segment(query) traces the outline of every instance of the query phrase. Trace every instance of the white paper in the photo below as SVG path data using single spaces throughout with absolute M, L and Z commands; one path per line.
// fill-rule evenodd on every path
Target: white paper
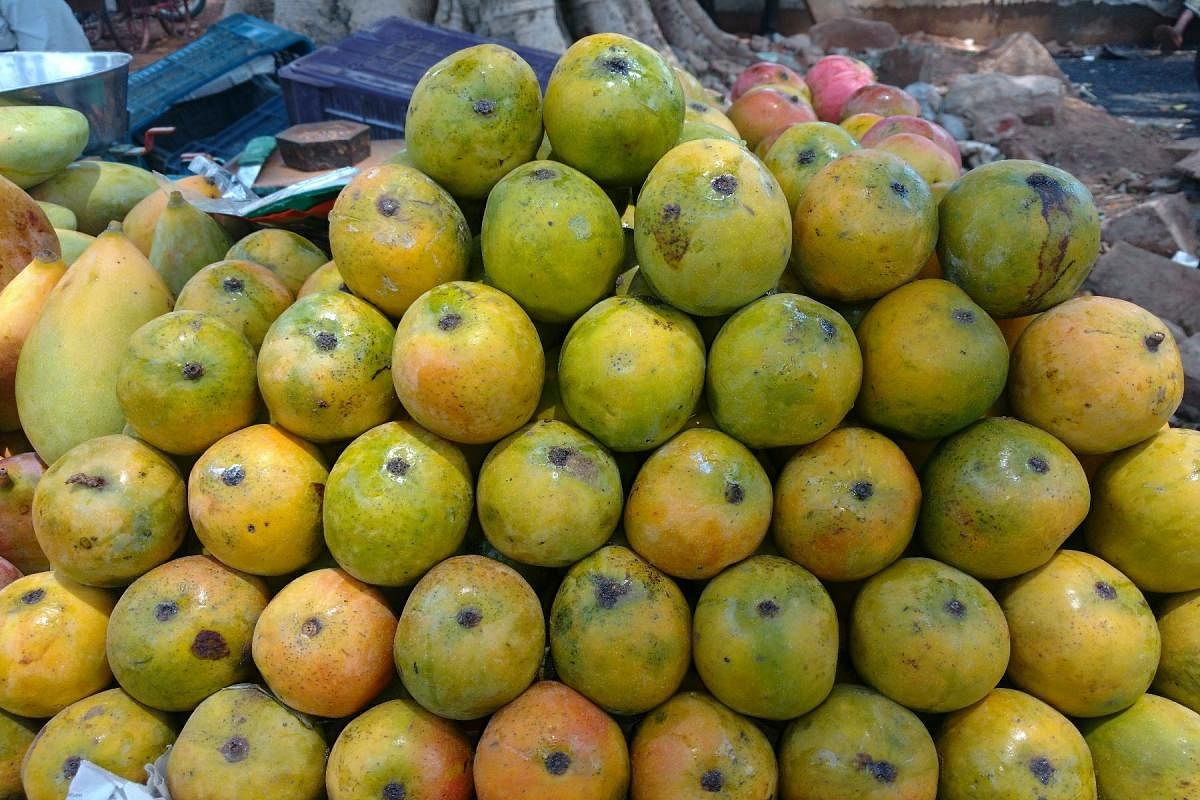
M 149 791 L 146 786 L 135 783 L 107 771 L 87 760 L 81 760 L 78 770 L 68 789 L 67 800 L 160 800 L 163 795 Z

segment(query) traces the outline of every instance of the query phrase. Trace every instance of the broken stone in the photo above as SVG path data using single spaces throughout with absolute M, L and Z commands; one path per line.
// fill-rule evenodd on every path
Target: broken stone
M 990 47 L 979 54 L 977 58 L 977 71 L 982 72 L 999 72 L 1014 76 L 1043 75 L 1065 82 L 1067 77 L 1058 66 L 1050 52 L 1030 32 L 1019 32 L 997 40 Z
M 942 100 L 940 94 L 935 86 L 926 82 L 913 82 L 904 87 L 905 91 L 918 101 L 921 107 L 921 117 L 930 120 L 936 119 L 937 114 L 940 109 Z
M 956 115 L 942 113 L 937 116 L 935 120 L 941 126 L 956 140 L 961 141 L 969 139 L 970 135 L 966 122 L 960 117 Z
M 955 75 L 974 71 L 975 64 L 971 53 L 946 47 L 935 43 L 906 40 L 882 53 L 878 70 L 879 80 L 890 84 L 903 86 L 915 82 L 926 82 L 938 85 L 947 84 Z
M 1029 125 L 1052 125 L 1065 97 L 1065 87 L 1062 82 L 1044 75 L 1031 75 L 1015 77 L 999 73 L 961 74 L 952 82 L 943 102 L 943 111 L 966 118 L 977 138 L 985 138 L 987 132 L 1006 131 L 1011 135 L 1011 125 L 1005 125 L 1004 118 L 1012 115 Z
M 1195 152 L 1200 149 L 1200 137 L 1190 137 L 1180 140 L 1172 140 L 1164 144 L 1163 148 L 1175 154 L 1181 158 L 1185 157 Z
M 1188 339 L 1177 341 L 1184 368 L 1185 379 L 1183 401 L 1177 415 L 1182 420 L 1194 426 L 1200 422 L 1200 334 L 1192 336 Z
M 964 164 L 969 170 L 987 163 L 1001 160 L 1005 157 L 1000 150 L 994 146 L 986 143 L 972 140 L 960 141 L 958 143 Z
M 1164 257 L 1119 240 L 1098 259 L 1084 286 L 1096 294 L 1124 299 L 1139 305 L 1160 317 L 1174 321 L 1191 337 L 1200 331 L 1200 270 L 1184 267 Z
M 1169 194 L 1155 197 L 1108 219 L 1102 225 L 1102 239 L 1110 243 L 1121 241 L 1150 252 L 1169 258 L 1180 250 L 1194 254 L 1198 245 L 1195 225 L 1189 203 L 1182 194 Z
M 899 33 L 890 23 L 853 17 L 841 17 L 821 22 L 812 26 L 808 33 L 814 44 L 826 50 L 834 48 L 843 48 L 855 52 L 861 52 L 869 50 L 884 50 L 896 46 L 900 41 Z
M 1194 179 L 1200 179 L 1200 150 L 1197 150 L 1180 161 L 1174 166 L 1174 170 Z

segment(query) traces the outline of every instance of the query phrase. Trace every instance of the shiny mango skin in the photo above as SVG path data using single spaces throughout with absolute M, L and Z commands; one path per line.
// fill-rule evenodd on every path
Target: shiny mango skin
M 791 126 L 783 131 L 768 150 L 763 160 L 764 164 L 776 178 L 787 199 L 789 209 L 793 215 L 808 185 L 816 174 L 828 164 L 846 154 L 859 149 L 857 142 L 846 130 L 831 123 L 821 122 L 809 122 Z
M 774 177 L 747 149 L 731 142 L 703 138 L 673 147 L 651 170 L 637 198 L 634 241 L 641 273 L 663 299 L 687 313 L 711 317 L 730 313 L 776 286 L 791 253 L 791 227 L 787 200 Z
M 1003 393 L 1009 369 L 1008 348 L 998 326 L 955 285 L 939 279 L 925 279 L 900 287 L 871 306 L 856 331 L 863 358 L 863 380 L 855 409 L 866 424 L 915 439 L 937 439 L 959 430 L 983 416 Z
M 672 65 L 671 69 L 679 81 L 686 100 L 709 104 L 720 101 L 716 93 L 706 88 L 694 74 L 681 67 Z
M 176 732 L 169 716 L 138 703 L 120 688 L 104 691 L 76 702 L 55 715 L 41 730 L 27 753 L 22 766 L 22 780 L 28 800 L 65 800 L 69 786 L 81 760 L 86 760 L 127 780 L 139 783 L 146 779 L 145 765 L 153 763 L 175 741 Z
M 168 188 L 160 188 L 143 198 L 125 215 L 122 225 L 124 232 L 143 254 L 149 257 L 153 242 L 154 232 L 158 221 L 169 200 Z M 182 192 L 185 197 L 197 196 L 204 198 L 216 198 L 221 196 L 219 188 L 209 179 L 200 175 L 192 175 L 170 183 L 170 189 Z
M 1040 315 L 1025 329 L 1013 350 L 1008 396 L 1014 415 L 1055 435 L 1076 453 L 1097 454 L 1118 451 L 1151 437 L 1166 423 L 1182 401 L 1184 378 L 1181 357 L 1173 336 L 1157 317 L 1133 303 L 1110 297 L 1087 296 L 1074 298 Z
M 64 169 L 81 154 L 87 145 L 89 137 L 89 123 L 85 116 L 74 108 L 28 105 L 0 107 L 0 174 L 24 190 L 37 185 Z
M 481 283 L 460 281 L 432 288 L 413 303 L 398 325 L 392 357 L 392 376 L 397 396 L 413 419 L 437 435 L 466 444 L 483 444 L 501 439 L 524 425 L 532 416 L 541 393 L 545 370 L 543 347 L 531 320 L 515 301 L 501 291 Z
M 676 142 L 676 146 L 699 139 L 714 139 L 723 140 L 742 145 L 743 141 L 738 135 L 727 131 L 723 128 L 711 123 L 687 118 L 681 128 L 679 137 Z
M 938 758 L 934 743 L 924 725 L 914 713 L 867 687 L 838 683 L 820 706 L 794 721 L 785 730 L 779 752 L 780 780 L 779 800 L 935 800 L 938 777 Z
M 866 581 L 853 606 L 850 636 L 851 653 L 855 668 L 865 681 L 890 698 L 914 710 L 930 712 L 953 711 L 975 703 L 995 687 L 1005 673 L 1010 657 L 1009 630 L 999 604 L 982 584 L 965 573 L 927 558 L 904 558 Z
M 739 713 L 773 720 L 789 720 L 816 707 L 828 694 L 834 682 L 838 647 L 838 625 L 832 600 L 816 578 L 801 567 L 779 556 L 759 555 L 728 569 L 709 582 L 698 600 L 693 627 L 694 661 L 705 686 L 723 703 Z
M 925 464 L 922 475 L 924 494 L 918 526 L 920 541 L 929 555 L 984 580 L 1014 577 L 1046 563 L 1087 516 L 1091 496 L 1085 471 L 1068 448 L 1048 433 L 1010 417 L 991 417 L 980 421 L 946 439 Z
M 631 743 L 632 800 L 703 800 L 716 792 L 732 800 L 772 800 L 777 786 L 777 767 L 770 743 L 762 731 L 746 718 L 731 711 L 708 695 L 698 692 L 684 692 L 675 696 L 643 718 Z
M 183 477 L 171 459 L 139 440 L 120 434 L 92 439 L 74 448 L 48 468 L 34 491 L 33 522 L 38 541 L 54 568 L 74 581 L 103 588 L 120 587 L 169 559 L 183 541 L 187 525 L 186 487 Z
M 372 707 L 355 718 L 340 733 L 330 752 L 326 772 L 326 787 L 329 800 L 378 800 L 382 797 L 427 797 L 442 800 L 470 800 L 473 794 L 472 768 L 473 751 L 466 737 L 455 725 L 423 709 L 412 700 L 396 699 Z
M 97 238 L 77 231 L 55 228 L 55 233 L 59 243 L 63 261 L 67 266 L 71 266 Z
M 32 524 L 32 506 L 35 489 L 47 466 L 34 452 L 26 452 L 0 459 L 0 555 L 11 563 L 25 575 L 50 569 L 49 562 L 37 541 Z
M 342 717 L 357 713 L 383 690 L 394 674 L 391 647 L 398 620 L 379 590 L 357 581 L 342 570 L 327 568 L 305 573 L 288 584 L 266 605 L 255 626 L 252 644 L 253 660 L 271 691 L 292 709 L 324 717 Z
M 1200 714 L 1168 699 L 1145 693 L 1127 710 L 1108 717 L 1085 721 L 1081 727 L 1094 760 L 1099 796 L 1108 800 L 1124 800 L 1128 798 L 1154 798 L 1158 800 L 1191 800 L 1195 797 L 1196 779 L 1200 772 Z
M 177 311 L 156 318 L 134 332 L 117 375 L 117 395 L 127 422 L 142 440 L 169 453 L 184 455 L 199 454 L 225 435 L 253 424 L 259 410 L 255 354 L 245 337 L 216 316 L 194 311 Z
M 1156 618 L 1161 638 L 1161 658 L 1151 689 L 1155 692 L 1200 713 L 1200 590 L 1166 597 Z
M 623 296 L 603 299 L 573 324 L 561 348 L 558 377 L 564 405 L 574 422 L 614 451 L 632 452 L 656 448 L 682 429 L 702 393 L 705 367 L 705 347 L 695 323 L 679 310 L 644 297 Z
M 167 785 L 172 797 L 178 800 L 271 800 L 279 797 L 284 786 L 288 800 L 317 800 L 324 796 L 324 776 L 327 748 L 320 729 L 255 685 L 243 684 L 225 688 L 203 701 L 187 720 L 169 756 L 166 769 Z
M 458 50 L 430 67 L 418 81 L 407 108 L 404 130 L 407 152 L 414 165 L 457 197 L 485 199 L 494 185 L 516 167 L 533 159 L 542 140 L 541 92 L 537 76 L 527 62 L 507 47 L 489 43 Z
M 852 136 L 856 143 L 860 141 L 867 132 L 877 123 L 885 118 L 878 114 L 866 112 L 853 115 L 842 120 L 838 125 L 844 130 Z
M 66 273 L 67 265 L 52 253 L 46 251 L 36 255 L 33 261 L 18 273 L 7 285 L 0 289 L 0 431 L 15 431 L 21 428 L 16 399 L 16 375 L 21 349 L 51 292 Z
M 814 296 L 820 299 L 853 302 L 877 298 L 915 278 L 933 252 L 938 235 L 938 207 L 927 184 L 919 174 L 897 156 L 878 150 L 857 150 L 846 154 L 829 163 L 810 179 L 794 212 L 792 268 Z
M 329 216 L 331 253 L 348 288 L 392 317 L 400 317 L 419 295 L 445 282 L 461 280 L 467 275 L 471 238 L 465 217 L 450 195 L 434 181 L 412 167 L 386 163 L 358 174 L 340 193 Z
M 296 295 L 297 299 L 319 291 L 349 291 L 345 284 L 337 267 L 336 262 L 331 260 L 325 263 L 306 278 Z
M 976 704 L 947 716 L 936 741 L 941 765 L 938 797 L 942 800 L 970 800 L 981 797 L 1011 798 L 1034 797 L 1050 800 L 1096 800 L 1096 783 L 1091 754 L 1081 734 L 1069 720 L 1048 705 L 1027 694 L 1013 689 L 997 688 Z
M 777 293 L 758 300 L 738 311 L 722 326 L 710 349 L 706 379 L 708 404 L 720 428 L 751 447 L 772 447 L 807 444 L 820 438 L 835 428 L 852 408 L 862 380 L 862 355 L 853 331 L 841 315 L 825 305 L 799 294 Z
M 1021 316 L 1049 309 L 1073 296 L 1089 273 L 1100 249 L 1100 225 L 1098 212 L 1088 189 L 1069 173 L 1039 162 L 1015 159 L 996 162 L 977 167 L 958 180 L 939 205 L 938 256 L 948 279 L 962 286 L 975 302 L 997 318 Z
M 1131 705 L 1151 684 L 1160 657 L 1160 635 L 1152 612 L 1138 588 L 1123 574 L 1094 555 L 1072 550 L 1060 550 L 1046 565 L 1003 584 L 998 595 L 1010 628 L 1013 651 L 1008 676 L 1016 686 L 1074 717 L 1093 717 L 1114 713 Z
M 334 559 L 352 576 L 378 586 L 404 586 L 416 582 L 426 571 L 455 552 L 463 541 L 472 512 L 472 479 L 466 460 L 457 446 L 423 429 L 412 421 L 384 423 L 355 439 L 341 454 L 329 475 L 323 507 L 325 541 Z
M 172 191 L 166 205 L 157 221 L 148 258 L 162 276 L 172 294 L 178 294 L 190 278 L 206 265 L 220 261 L 233 242 L 223 228 L 210 216 L 191 205 L 179 191 Z
M 398 404 L 391 385 L 391 355 L 395 332 L 390 322 L 378 310 L 351 294 L 339 293 L 317 293 L 297 301 L 274 321 L 265 336 L 257 361 L 258 381 L 262 396 L 274 422 L 312 442 L 328 442 L 355 437 L 392 417 Z
M 135 699 L 151 707 L 167 711 L 188 711 L 222 687 L 248 680 L 252 675 L 252 663 L 248 654 L 255 623 L 269 600 L 269 592 L 263 580 L 231 569 L 210 556 L 194 555 L 172 560 L 143 575 L 124 591 L 110 617 L 106 647 L 109 663 L 119 684 Z
M 615 721 L 581 694 L 556 681 L 540 681 L 491 718 L 476 748 L 474 767 L 475 786 L 478 800 L 622 800 L 626 795 L 630 779 L 630 760 L 624 736 Z
M 711 125 L 732 135 L 734 139 L 739 139 L 740 135 L 736 128 L 726 115 L 719 109 L 703 101 L 689 99 L 685 105 L 684 124 L 693 123 L 701 123 Z
M 549 619 L 550 649 L 560 680 L 617 715 L 641 713 L 661 704 L 677 690 L 691 662 L 691 614 L 684 596 L 673 581 L 625 547 L 610 544 L 577 563 L 568 571 L 553 601 Z
M 128 164 L 104 161 L 87 160 L 74 162 L 30 190 L 30 196 L 39 201 L 51 202 L 68 208 L 76 215 L 79 232 L 94 236 L 101 234 L 112 221 L 120 222 L 134 206 L 146 196 L 159 189 L 158 179 L 150 172 Z
M 673 577 L 693 580 L 711 578 L 729 565 L 749 557 L 764 539 L 771 519 L 772 495 L 770 479 L 754 455 L 741 443 L 718 430 L 698 428 L 683 431 L 653 453 L 638 472 L 624 510 L 624 531 L 633 549 L 644 559 Z
M 21 764 L 41 725 L 40 721 L 22 718 L 0 710 L 0 800 L 25 800 L 20 777 Z
M 78 584 L 53 572 L 42 572 L 22 577 L 0 590 L 0 709 L 22 716 L 43 718 L 51 716 L 74 702 L 104 689 L 113 679 L 105 656 L 104 643 L 109 617 L 117 598 L 115 593 Z
M 260 424 L 233 433 L 214 444 L 194 463 L 188 482 L 188 508 L 196 534 L 207 550 L 226 565 L 256 575 L 283 575 L 299 569 L 314 560 L 322 551 L 322 500 L 329 471 L 318 448 L 276 426 Z
M 532 161 L 504 176 L 490 193 L 483 218 L 481 245 L 488 281 L 517 300 L 532 318 L 542 322 L 569 323 L 610 293 L 625 257 L 625 240 L 618 212 L 602 189 L 582 173 L 563 164 L 547 161 Z
M 270 326 L 294 301 L 292 293 L 277 275 L 268 268 L 250 261 L 222 260 L 206 266 L 194 275 L 180 291 L 174 306 L 175 311 L 199 311 L 218 317 L 243 334 L 255 352 L 259 349 Z
M 912 538 L 921 502 L 921 486 L 915 472 L 901 449 L 884 435 L 861 427 L 841 427 L 795 453 L 785 464 L 776 483 L 772 529 L 773 540 L 781 553 L 825 580 L 838 581 L 859 580 L 875 574 L 900 557 Z
M 566 422 L 539 419 L 498 443 L 488 454 L 478 475 L 478 514 L 485 536 L 500 553 L 519 562 L 548 567 L 567 567 L 600 547 L 608 540 L 620 522 L 624 494 L 616 461 L 602 445 Z
M 685 96 L 680 82 L 663 56 L 644 44 L 618 33 L 596 33 L 576 41 L 558 60 L 548 82 L 543 107 L 543 122 L 556 158 L 581 171 L 602 185 L 635 185 L 641 182 L 663 155 L 675 144 L 684 118 Z
M 447 719 L 475 719 L 487 716 L 518 697 L 537 677 L 545 650 L 545 626 L 540 599 L 527 582 L 513 568 L 485 556 L 470 555 L 451 558 L 438 564 L 421 579 L 407 599 L 396 632 L 393 651 L 396 667 L 409 694 L 426 709 Z
M 242 260 L 254 262 L 266 267 L 276 274 L 293 294 L 297 293 L 304 282 L 313 272 L 328 261 L 326 253 L 310 241 L 297 233 L 281 229 L 267 228 L 252 232 L 232 245 L 224 255 L 225 260 Z

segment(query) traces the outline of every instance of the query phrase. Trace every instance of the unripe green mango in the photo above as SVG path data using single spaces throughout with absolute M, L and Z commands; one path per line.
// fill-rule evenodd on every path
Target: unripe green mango
M 66 167 L 29 192 L 35 200 L 54 203 L 68 208 L 76 215 L 79 231 L 91 235 L 98 235 L 104 231 L 111 220 L 122 221 L 131 208 L 146 196 L 159 188 L 158 180 L 148 171 L 126 164 L 97 161 L 79 161 Z
M 190 278 L 205 266 L 221 260 L 233 243 L 227 234 L 213 218 L 192 206 L 179 191 L 172 191 L 166 206 L 156 224 L 149 256 L 149 260 L 162 277 L 173 294 L 178 295 Z
M 74 109 L 51 106 L 16 106 L 0 108 L 0 174 L 23 188 L 33 187 L 64 169 L 82 153 L 87 144 L 89 136 L 89 125 L 85 116 Z

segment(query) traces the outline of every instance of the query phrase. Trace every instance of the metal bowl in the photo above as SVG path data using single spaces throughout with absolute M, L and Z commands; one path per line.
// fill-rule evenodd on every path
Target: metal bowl
M 129 54 L 108 52 L 83 53 L 39 52 L 0 52 L 0 105 L 58 105 L 76 109 L 88 117 L 91 132 L 85 154 L 103 154 L 113 143 L 126 141 L 128 134 L 128 114 L 126 106 L 129 66 L 132 58 Z

